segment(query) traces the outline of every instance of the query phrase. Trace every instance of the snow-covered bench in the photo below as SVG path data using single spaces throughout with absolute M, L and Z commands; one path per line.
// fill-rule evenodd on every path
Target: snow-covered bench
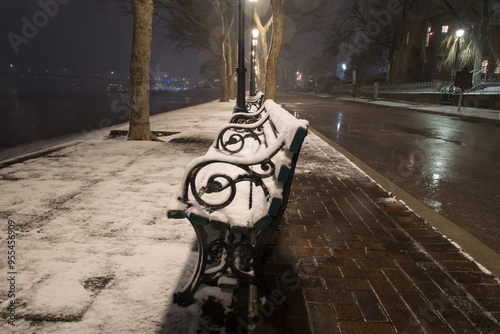
M 258 92 L 255 96 L 248 96 L 245 100 L 245 105 L 247 112 L 254 112 L 258 110 L 262 107 L 262 104 L 264 99 L 264 95 L 262 92 Z
M 252 124 L 228 124 L 221 129 L 215 142 L 206 154 L 193 160 L 186 168 L 180 189 L 168 205 L 168 217 L 177 219 L 186 218 L 190 221 L 197 235 L 198 243 L 198 262 L 190 280 L 175 296 L 174 300 L 180 305 L 190 305 L 194 300 L 194 294 L 202 284 L 236 287 L 239 281 L 254 284 L 261 290 L 267 298 L 272 298 L 271 292 L 263 277 L 262 262 L 264 248 L 283 216 L 287 203 L 296 163 L 303 140 L 307 134 L 308 122 L 304 120 L 298 120 L 273 101 L 268 99 L 264 105 L 266 111 L 260 120 Z

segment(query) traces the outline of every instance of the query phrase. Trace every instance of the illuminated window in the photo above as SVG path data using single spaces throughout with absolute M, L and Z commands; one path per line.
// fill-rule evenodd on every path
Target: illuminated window
M 488 60 L 483 60 L 482 62 L 481 69 L 481 73 L 486 73 L 487 71 L 488 64 Z
M 432 34 L 431 30 L 431 26 L 428 26 L 427 29 L 425 44 L 425 47 L 429 47 L 430 37 Z
M 496 74 L 500 74 L 500 59 L 498 62 L 497 60 L 496 67 L 494 73 Z
M 447 35 L 449 30 L 449 26 L 447 25 L 443 25 L 441 31 L 440 39 L 443 40 L 445 39 Z

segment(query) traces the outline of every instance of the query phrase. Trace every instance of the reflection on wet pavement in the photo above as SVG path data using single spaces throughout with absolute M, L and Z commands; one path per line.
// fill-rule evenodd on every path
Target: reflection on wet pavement
M 500 234 L 500 191 L 500 129 L 499 125 L 482 122 L 470 122 L 445 116 L 368 105 L 344 103 L 330 99 L 323 99 L 286 95 L 285 107 L 299 114 L 310 121 L 311 126 L 347 150 L 379 173 L 434 210 L 443 215 L 478 238 L 494 250 L 500 253 L 500 243 L 495 236 Z M 300 105 L 293 102 L 300 101 Z

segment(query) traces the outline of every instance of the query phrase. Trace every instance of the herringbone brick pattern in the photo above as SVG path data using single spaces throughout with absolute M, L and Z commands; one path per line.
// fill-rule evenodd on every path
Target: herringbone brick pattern
M 452 243 L 403 204 L 366 177 L 358 180 L 325 175 L 323 170 L 321 176 L 309 171 L 295 175 L 286 216 L 266 263 L 267 279 L 287 297 L 287 304 L 283 309 L 261 316 L 262 322 L 255 332 L 312 333 L 316 334 L 331 333 L 500 333 L 500 284 L 495 277 L 484 272 Z

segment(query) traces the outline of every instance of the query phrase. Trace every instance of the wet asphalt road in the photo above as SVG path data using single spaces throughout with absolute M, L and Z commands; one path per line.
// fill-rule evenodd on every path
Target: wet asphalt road
M 451 117 L 387 107 L 344 102 L 334 99 L 303 95 L 279 94 L 278 101 L 288 110 L 299 113 L 301 118 L 309 120 L 311 126 L 336 143 L 420 201 L 444 216 L 476 237 L 499 254 L 500 251 L 500 125 L 485 122 L 469 121 Z

